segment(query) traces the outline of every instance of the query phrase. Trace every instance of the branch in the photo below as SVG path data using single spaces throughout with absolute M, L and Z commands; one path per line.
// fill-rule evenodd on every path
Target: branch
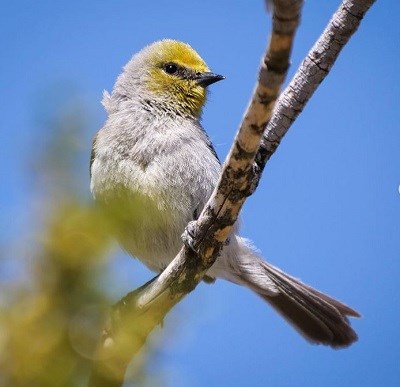
M 185 243 L 178 255 L 159 276 L 135 291 L 128 294 L 115 305 L 109 325 L 105 330 L 93 366 L 89 386 L 122 386 L 127 365 L 142 347 L 151 331 L 161 322 L 170 309 L 197 286 L 210 266 L 214 263 L 231 232 L 245 199 L 254 192 L 266 163 L 276 149 L 281 140 L 308 100 L 329 71 L 341 49 L 356 30 L 363 16 L 372 4 L 374 0 L 345 0 L 279 100 L 272 117 L 273 108 L 286 75 L 295 32 L 299 23 L 302 0 L 274 0 L 273 5 L 273 26 L 268 48 L 262 62 L 256 87 L 222 171 L 221 177 L 217 186 L 197 222 L 191 222 L 184 235 Z
M 334 64 L 342 49 L 357 30 L 366 13 L 376 0 L 344 0 L 329 22 L 323 33 L 305 58 L 288 86 L 280 97 L 275 107 L 274 113 L 266 129 L 256 160 L 262 170 L 278 146 L 292 124 L 303 110 L 305 106 L 320 84 L 325 78 Z

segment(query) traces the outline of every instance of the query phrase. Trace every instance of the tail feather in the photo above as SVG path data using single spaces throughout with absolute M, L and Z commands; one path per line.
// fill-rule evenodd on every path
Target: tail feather
M 341 302 L 305 284 L 261 259 L 249 240 L 235 235 L 224 249 L 222 254 L 208 272 L 209 276 L 213 278 L 221 278 L 249 288 L 261 297 L 277 311 L 301 334 L 311 343 L 327 345 L 336 348 L 347 347 L 358 339 L 356 332 L 352 329 L 348 317 L 361 317 L 358 312 Z
M 265 290 L 260 285 L 259 279 L 254 282 L 248 272 L 242 272 L 240 277 L 244 285 L 250 288 L 258 294 L 276 310 L 304 336 L 305 338 L 314 343 L 328 345 L 334 348 L 339 348 L 348 346 L 357 340 L 357 335 L 351 327 L 347 316 L 360 317 L 359 313 L 346 305 L 320 292 L 292 277 L 271 265 L 261 260 L 256 259 L 265 271 L 268 282 L 272 282 L 276 288 L 276 292 L 273 295 L 269 285 Z

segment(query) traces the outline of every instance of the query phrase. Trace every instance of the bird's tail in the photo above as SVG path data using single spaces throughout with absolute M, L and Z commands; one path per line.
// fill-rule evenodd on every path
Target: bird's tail
M 350 325 L 347 316 L 360 317 L 358 312 L 337 300 L 312 288 L 259 258 L 253 249 L 245 239 L 237 237 L 239 248 L 240 253 L 235 257 L 233 262 L 230 258 L 231 266 L 234 270 L 230 272 L 229 278 L 224 277 L 231 281 L 247 287 L 256 293 L 268 303 L 277 311 L 301 334 L 312 343 L 328 345 L 334 348 L 346 347 L 357 340 L 357 335 Z

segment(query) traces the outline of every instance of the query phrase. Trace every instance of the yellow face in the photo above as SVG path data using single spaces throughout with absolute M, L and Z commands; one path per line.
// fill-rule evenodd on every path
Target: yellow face
M 195 116 L 199 116 L 206 101 L 206 88 L 198 83 L 198 76 L 210 70 L 199 54 L 188 45 L 181 42 L 170 40 L 163 40 L 153 45 L 149 60 L 150 64 L 148 82 L 147 82 L 149 90 L 157 95 L 165 96 L 172 100 L 175 105 L 177 110 L 184 114 L 188 113 Z

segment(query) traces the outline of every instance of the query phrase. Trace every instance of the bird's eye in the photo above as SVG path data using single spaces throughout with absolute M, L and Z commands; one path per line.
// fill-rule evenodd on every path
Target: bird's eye
M 177 65 L 176 65 L 172 63 L 169 63 L 164 66 L 164 68 L 165 72 L 169 74 L 173 74 L 177 72 L 178 68 Z

